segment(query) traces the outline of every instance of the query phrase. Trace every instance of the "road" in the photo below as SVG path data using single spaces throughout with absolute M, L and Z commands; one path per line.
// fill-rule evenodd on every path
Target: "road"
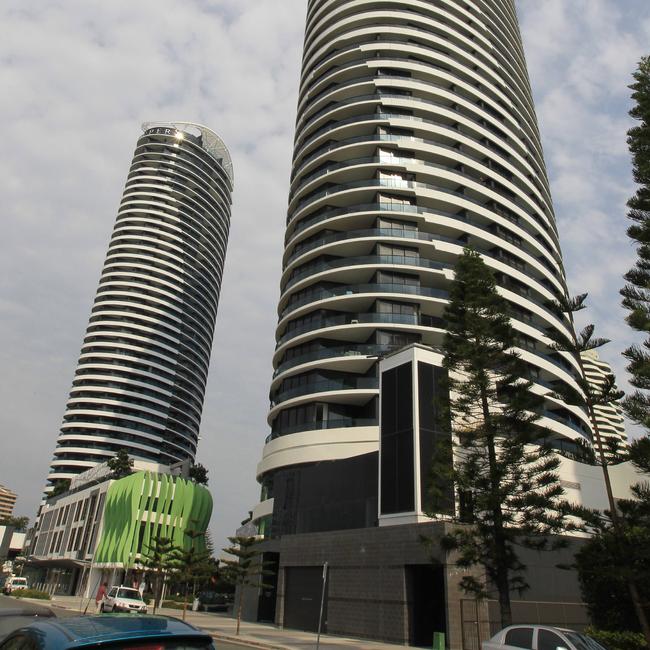
M 43 601 L 37 604 L 32 601 L 26 601 L 0 595 L 0 621 L 2 617 L 2 610 L 13 609 L 17 607 L 31 609 L 35 609 L 44 606 L 49 608 L 55 613 L 58 618 L 65 618 L 77 616 L 80 614 L 72 610 L 56 606 L 51 604 L 47 601 Z M 232 644 L 216 640 L 215 645 L 217 650 L 240 650 L 246 647 L 256 647 L 243 644 Z M 29 619 L 25 619 L 25 624 L 29 624 Z M 0 637 L 4 635 L 0 634 Z

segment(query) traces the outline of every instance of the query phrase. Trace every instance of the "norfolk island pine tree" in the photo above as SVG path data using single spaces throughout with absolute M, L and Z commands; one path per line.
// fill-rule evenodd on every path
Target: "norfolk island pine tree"
M 476 251 L 465 249 L 457 264 L 446 313 L 447 329 L 444 345 L 444 367 L 448 370 L 449 416 L 452 426 L 452 450 L 439 445 L 434 457 L 430 495 L 431 516 L 435 518 L 447 496 L 443 478 L 452 482 L 461 506 L 454 519 L 458 526 L 442 537 L 443 549 L 456 552 L 456 564 L 462 568 L 480 566 L 485 570 L 486 582 L 466 574 L 461 581 L 461 589 L 479 598 L 488 597 L 491 585 L 497 592 L 502 627 L 512 623 L 510 598 L 512 590 L 521 593 L 529 587 L 525 577 L 526 568 L 519 556 L 517 547 L 550 550 L 566 546 L 566 541 L 554 535 L 573 530 L 574 525 L 567 517 L 571 508 L 563 499 L 564 492 L 556 472 L 561 461 L 549 447 L 535 443 L 545 435 L 538 423 L 545 399 L 532 391 L 526 366 L 513 349 L 517 344 L 517 335 L 510 322 L 508 302 L 497 292 L 495 277 Z

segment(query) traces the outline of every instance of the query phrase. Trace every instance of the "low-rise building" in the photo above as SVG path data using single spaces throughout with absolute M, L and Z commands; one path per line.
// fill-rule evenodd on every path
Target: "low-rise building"
M 115 480 L 106 465 L 96 467 L 74 478 L 69 491 L 47 500 L 41 509 L 38 526 L 31 541 L 28 568 L 31 585 L 52 593 L 69 595 L 92 594 L 103 580 L 112 584 L 140 580 L 142 568 L 139 561 L 156 538 L 167 537 L 177 546 L 186 548 L 193 543 L 201 547 L 204 542 L 201 534 L 207 529 L 212 509 L 212 499 L 207 489 L 181 476 L 161 471 L 162 467 L 136 460 L 134 474 Z M 192 531 L 193 541 L 186 531 Z

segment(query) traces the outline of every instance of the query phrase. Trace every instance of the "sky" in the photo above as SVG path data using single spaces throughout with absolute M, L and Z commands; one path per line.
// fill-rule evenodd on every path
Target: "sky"
M 219 133 L 231 151 L 235 176 L 231 229 L 197 458 L 208 468 L 214 505 L 211 527 L 216 545 L 223 545 L 260 496 L 254 473 L 269 429 L 266 420 L 290 167 L 306 0 L 113 0 L 101 3 L 84 0 L 4 0 L 0 5 L 0 122 L 3 132 L 0 159 L 0 480 L 19 494 L 16 514 L 34 517 L 54 447 L 130 161 L 143 121 L 185 120 L 203 123 Z M 628 387 L 621 350 L 638 339 L 625 323 L 618 293 L 624 272 L 634 264 L 634 250 L 626 235 L 625 203 L 634 190 L 626 141 L 631 75 L 640 57 L 650 53 L 650 3 L 646 0 L 516 0 L 549 174 L 570 292 L 588 291 L 590 308 L 582 320 L 595 323 L 599 334 L 613 340 L 600 354 L 611 363 L 624 390 Z

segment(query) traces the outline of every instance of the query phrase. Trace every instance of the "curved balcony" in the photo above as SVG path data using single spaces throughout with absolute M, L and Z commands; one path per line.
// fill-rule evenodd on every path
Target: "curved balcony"
M 310 251 L 330 244 L 357 239 L 364 240 L 384 241 L 388 239 L 396 239 L 430 243 L 437 242 L 443 242 L 459 246 L 459 238 L 406 229 L 375 228 L 346 231 L 342 231 L 297 245 L 285 263 L 285 274 L 295 261 Z M 485 246 L 475 246 L 482 254 L 504 263 L 519 271 L 526 272 L 531 270 L 541 277 L 542 282 L 547 281 L 554 282 L 556 289 L 561 291 L 563 287 L 559 278 L 560 272 L 550 264 L 545 257 L 536 258 L 523 247 L 523 241 L 520 245 L 512 244 L 504 239 L 503 235 L 481 226 L 477 226 L 466 216 L 462 221 L 483 233 L 488 245 L 497 246 L 506 246 L 505 254 L 497 254 L 485 249 Z
M 265 440 L 265 445 L 280 437 L 300 432 L 353 427 L 378 426 L 378 420 L 375 418 L 341 418 L 330 420 L 304 423 L 299 425 L 284 427 L 272 432 Z
M 497 195 L 525 215 L 531 218 L 537 223 L 541 225 L 540 216 L 535 212 L 531 212 L 517 203 L 513 198 L 501 191 L 488 186 L 481 185 L 480 189 L 468 187 L 469 191 L 486 194 L 486 200 L 482 202 L 466 194 L 452 190 L 445 186 L 413 181 L 385 179 L 376 179 L 372 178 L 346 183 L 340 183 L 321 191 L 310 195 L 298 202 L 292 213 L 291 221 L 308 206 L 324 198 L 353 189 L 374 188 L 382 188 L 390 190 L 424 190 L 441 193 L 445 196 L 459 198 L 466 202 L 484 207 L 486 203 L 494 199 L 489 198 L 490 193 Z M 467 180 L 480 185 L 479 180 L 468 176 Z M 367 139 L 382 138 L 386 136 L 371 136 Z M 449 199 L 449 203 L 457 203 L 457 200 L 453 201 Z M 390 137 L 407 137 L 405 136 L 387 136 Z M 545 221 L 543 227 L 547 227 Z
M 584 430 L 583 428 L 573 421 L 554 412 L 549 410 L 544 410 L 541 415 L 570 428 L 591 443 L 592 436 L 591 433 Z
M 372 229 L 364 229 L 348 231 L 342 231 L 338 233 L 325 236 L 316 240 L 303 244 L 297 244 L 290 256 L 286 261 L 285 267 L 289 267 L 297 258 L 312 250 L 326 245 L 332 243 L 356 239 L 381 239 L 385 238 L 398 239 L 405 239 L 424 242 L 445 241 L 451 243 L 456 243 L 456 239 L 430 233 L 413 230 L 382 228 L 376 228 Z
M 400 122 L 412 122 L 418 125 L 429 125 L 438 129 L 449 130 L 458 139 L 459 131 L 442 122 L 414 116 L 387 112 L 353 116 L 337 123 L 336 128 L 355 124 L 388 122 L 390 125 L 392 120 Z M 490 131 L 489 128 L 467 115 L 467 113 L 443 104 L 420 99 L 418 103 L 436 105 L 449 111 L 458 113 L 458 117 L 474 124 L 482 130 Z M 322 135 L 331 134 L 332 125 L 325 125 L 311 134 L 309 138 L 301 143 L 300 152 L 306 149 Z M 478 139 L 464 132 L 464 136 L 480 144 Z M 475 156 L 468 155 L 468 157 L 478 162 L 481 160 Z M 494 156 L 510 161 L 503 156 L 494 152 Z M 522 178 L 526 178 L 522 171 L 518 171 Z M 388 95 L 381 95 L 382 99 L 387 99 Z M 302 165 L 306 164 L 308 158 L 303 160 Z M 300 158 L 300 153 L 296 153 L 296 157 Z M 432 144 L 432 140 L 425 143 Z M 299 173 L 295 178 L 299 178 Z
M 493 56 L 494 49 L 489 52 L 482 48 L 478 49 L 476 43 L 472 41 L 467 47 L 460 47 L 464 52 L 466 56 L 470 55 L 476 55 L 482 57 L 484 61 L 479 68 L 484 76 L 484 70 L 491 67 L 495 70 L 499 70 L 502 75 L 505 72 L 510 77 L 508 62 L 504 58 L 500 64 Z M 406 34 L 412 33 L 416 35 L 421 34 L 429 38 L 436 36 L 440 37 L 440 34 L 435 34 L 430 31 L 410 25 L 396 25 L 389 23 L 378 23 L 373 20 L 372 29 L 373 33 L 382 32 L 385 28 L 388 33 L 395 30 L 396 27 Z M 531 97 L 526 95 L 530 88 L 527 85 L 527 80 L 522 79 L 520 75 L 514 76 L 520 76 L 519 80 L 512 79 L 517 87 L 519 100 L 529 102 L 531 107 L 533 106 Z M 299 113 L 305 112 L 309 109 L 308 96 L 299 103 Z M 310 56 L 314 53 L 305 50 L 305 61 L 308 61 Z M 443 44 L 450 38 L 443 36 Z M 541 150 L 538 154 L 541 159 Z M 408 14 L 408 9 L 403 11 Z
M 445 323 L 444 319 L 432 316 L 374 313 L 361 313 L 357 314 L 343 314 L 336 316 L 312 321 L 308 324 L 292 329 L 279 338 L 276 345 L 276 349 L 288 341 L 306 332 L 310 332 L 331 327 L 350 325 L 375 324 L 380 323 L 432 327 L 442 329 Z
M 290 399 L 311 394 L 329 392 L 337 392 L 355 390 L 378 390 L 379 386 L 379 380 L 374 377 L 362 377 L 358 378 L 349 378 L 338 380 L 326 380 L 314 382 L 276 393 L 270 401 L 271 409 L 282 403 Z
M 425 287 L 400 284 L 380 283 L 368 283 L 370 284 L 346 285 L 336 289 L 322 289 L 311 292 L 300 299 L 289 303 L 283 310 L 280 315 L 280 320 L 283 320 L 285 316 L 299 308 L 310 303 L 331 298 L 350 295 L 383 293 L 381 294 L 396 294 L 422 297 L 448 299 L 448 291 L 440 289 Z
M 326 271 L 348 267 L 361 266 L 408 266 L 422 268 L 439 271 L 443 271 L 451 267 L 448 265 L 417 257 L 410 257 L 387 255 L 371 255 L 337 259 L 322 263 L 316 264 L 298 272 L 289 279 L 282 290 L 283 293 L 303 279 L 317 274 Z
M 507 128 L 498 120 L 486 112 L 482 122 L 468 114 L 467 110 L 475 110 L 478 114 L 481 110 L 469 100 L 466 100 L 468 105 L 461 111 L 452 107 L 451 102 L 448 104 L 418 97 L 412 101 L 409 96 L 386 93 L 379 94 L 380 98 L 400 99 L 403 103 L 410 101 L 455 113 L 459 119 L 467 122 L 478 132 L 491 137 L 498 136 L 501 143 L 509 147 L 512 153 L 508 152 L 508 156 L 516 156 L 520 164 L 530 163 L 529 154 L 524 142 L 520 140 L 511 133 L 510 137 L 504 141 L 503 137 L 496 131 L 492 123 L 496 122 L 500 132 L 502 127 Z M 368 85 L 373 81 L 376 89 L 396 87 L 392 85 L 379 86 L 377 82 L 400 81 L 425 85 L 422 81 L 415 78 L 384 75 L 366 77 L 339 84 L 334 88 L 329 88 L 322 93 L 327 94 L 332 94 L 356 85 Z M 312 134 L 306 141 L 301 141 L 298 136 L 295 152 L 295 160 L 301 160 L 301 167 L 309 158 L 300 159 L 303 153 L 320 135 L 328 132 L 324 127 L 319 134 Z M 414 116 L 396 115 L 390 119 L 410 119 L 428 124 L 454 132 L 456 139 L 460 132 L 442 122 L 437 122 Z M 335 104 L 343 106 L 361 101 L 371 101 L 367 99 L 358 100 L 361 97 L 369 98 L 378 93 L 367 93 L 337 100 Z M 434 84 L 426 84 L 447 92 L 448 88 Z M 495 153 L 499 157 L 509 161 L 508 157 Z M 367 119 L 372 120 L 378 119 L 376 115 Z M 349 123 L 353 123 L 354 118 L 350 118 Z M 475 140 L 472 136 L 466 136 Z M 309 128 L 305 125 L 303 129 Z M 333 107 L 328 108 L 333 111 Z
M 376 213 L 383 215 L 393 212 L 401 217 L 405 214 L 419 215 L 433 217 L 444 217 L 459 222 L 458 228 L 464 230 L 467 224 L 494 237 L 493 232 L 487 227 L 461 212 L 454 213 L 416 205 L 375 202 L 369 203 L 358 203 L 350 206 L 320 210 L 312 216 L 301 219 L 296 223 L 292 231 L 288 231 L 285 245 L 288 249 L 293 241 L 305 230 L 319 224 L 341 216 L 353 215 L 359 213 Z M 532 247 L 539 246 L 538 252 L 551 258 L 558 267 L 558 272 L 562 273 L 561 259 L 558 253 L 547 248 L 537 240 L 519 224 L 512 222 L 507 215 L 502 214 L 493 207 L 480 206 L 506 221 L 509 229 L 519 236 Z M 441 241 L 449 241 L 442 237 Z
M 293 368 L 313 361 L 343 357 L 347 358 L 354 357 L 376 357 L 376 358 L 395 350 L 399 346 L 383 345 L 362 345 L 351 343 L 345 346 L 326 348 L 312 352 L 303 354 L 282 362 L 276 369 L 273 374 L 274 379 L 280 375 Z
M 511 97 L 504 95 L 500 87 L 502 83 L 495 71 L 488 70 L 495 83 L 488 81 L 487 86 L 497 99 L 496 104 L 505 101 L 511 101 L 510 109 L 513 113 L 514 121 L 518 124 L 522 123 L 527 124 L 528 119 L 534 120 L 534 112 L 532 106 L 517 101 L 513 102 Z M 458 60 L 454 60 L 449 54 L 442 53 L 440 49 L 429 46 L 421 42 L 411 44 L 415 50 L 423 49 L 435 52 L 437 56 L 443 55 L 446 61 L 452 62 L 460 66 L 474 78 L 476 75 L 476 59 L 466 52 L 465 57 L 468 62 L 473 61 L 472 65 L 466 64 L 459 64 Z M 360 50 L 359 43 L 339 49 L 319 62 L 316 67 L 324 66 L 330 60 L 352 50 Z M 297 121 L 299 129 L 306 119 L 315 120 L 332 109 L 328 106 L 308 115 L 306 111 L 300 114 Z M 404 45 L 400 42 L 382 41 L 383 42 L 367 41 L 366 45 L 375 45 L 379 48 L 392 45 Z M 543 172 L 544 170 L 537 160 L 533 160 L 535 167 L 535 173 Z M 539 135 L 535 129 L 529 129 L 529 135 L 538 139 Z M 337 105 L 345 105 L 350 100 L 342 99 L 337 101 Z M 545 186 L 544 190 L 550 204 L 550 193 Z M 522 120 L 523 116 L 520 107 L 527 113 L 527 118 Z

